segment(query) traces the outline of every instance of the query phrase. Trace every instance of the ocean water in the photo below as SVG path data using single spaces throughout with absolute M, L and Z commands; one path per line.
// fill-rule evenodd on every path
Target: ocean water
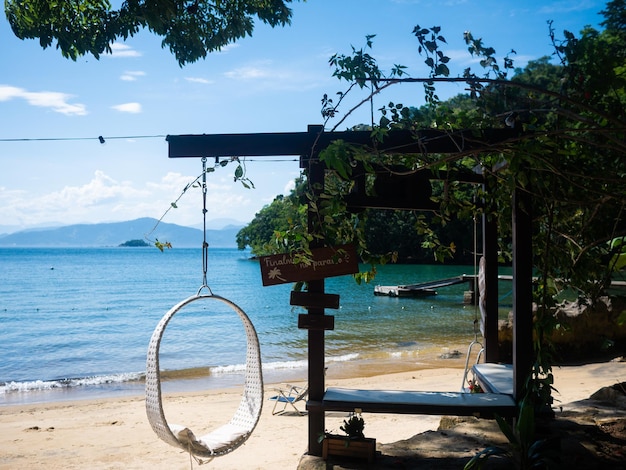
M 110 248 L 0 248 L 0 405 L 142 392 L 146 352 L 150 337 L 159 320 L 171 307 L 197 292 L 202 284 L 201 249 L 171 249 L 162 253 L 153 248 Z M 374 284 L 358 285 L 349 275 L 326 280 L 326 292 L 340 294 L 340 309 L 326 312 L 335 315 L 335 329 L 326 334 L 326 364 L 336 370 L 356 364 L 395 362 L 416 366 L 458 345 L 468 345 L 474 338 L 473 323 L 476 313 L 474 306 L 462 304 L 466 283 L 440 289 L 437 296 L 415 299 L 373 296 L 374 285 L 408 284 L 474 273 L 474 266 L 389 265 L 381 267 Z M 297 329 L 297 316 L 306 310 L 289 305 L 290 284 L 262 287 L 259 265 L 244 251 L 210 248 L 207 279 L 212 292 L 228 299 L 243 309 L 254 323 L 261 345 L 265 382 L 282 381 L 294 376 L 306 377 L 307 331 Z M 161 369 L 167 372 L 165 391 L 234 386 L 241 383 L 245 359 L 245 334 L 236 313 L 215 300 L 202 300 L 181 309 L 168 326 L 161 345 Z

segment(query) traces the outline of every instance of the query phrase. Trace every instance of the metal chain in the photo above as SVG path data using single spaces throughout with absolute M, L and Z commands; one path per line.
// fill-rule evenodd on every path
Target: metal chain
M 473 248 L 474 278 L 473 289 L 474 319 L 473 326 L 475 341 L 479 341 L 480 325 L 479 315 L 480 317 L 479 308 L 480 297 L 479 286 L 479 275 L 477 258 L 478 254 L 477 229 L 477 217 L 474 212 L 473 219 Z
M 211 292 L 207 282 L 208 260 L 208 249 L 206 220 L 207 208 L 206 201 L 207 197 L 206 168 L 206 164 L 207 158 L 202 156 L 202 169 L 203 173 L 202 180 L 203 214 L 203 240 L 202 249 L 203 271 L 203 283 L 200 290 L 205 287 Z

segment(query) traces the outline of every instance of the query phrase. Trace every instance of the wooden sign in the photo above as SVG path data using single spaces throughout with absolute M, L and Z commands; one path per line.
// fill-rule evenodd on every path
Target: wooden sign
M 358 258 L 353 245 L 344 245 L 336 247 L 313 249 L 311 263 L 301 263 L 295 262 L 293 257 L 288 254 L 283 254 L 260 257 L 260 264 L 263 286 L 267 286 L 293 282 L 316 280 L 331 277 L 358 273 Z
M 320 315 L 300 314 L 298 317 L 298 328 L 301 329 L 313 330 L 322 331 L 327 331 L 334 330 L 334 316 L 330 315 Z
M 339 309 L 339 303 L 340 297 L 336 294 L 319 293 L 303 292 L 291 291 L 290 298 L 290 305 L 295 306 L 300 306 L 308 308 L 324 308 Z

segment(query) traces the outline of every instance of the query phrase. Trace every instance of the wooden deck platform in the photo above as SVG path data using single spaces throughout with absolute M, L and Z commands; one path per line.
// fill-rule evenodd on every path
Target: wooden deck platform
M 413 288 L 410 286 L 404 286 L 374 286 L 374 295 L 380 296 L 399 297 L 422 297 L 433 296 L 437 295 L 437 291 L 433 289 L 427 289 Z
M 328 387 L 321 402 L 309 401 L 306 409 L 322 409 L 326 411 L 347 411 L 352 412 L 356 410 L 373 413 L 414 414 L 468 416 L 473 416 L 485 418 L 492 418 L 496 415 L 505 416 L 515 416 L 517 412 L 517 407 L 512 395 L 500 393 L 472 393 L 421 391 L 347 389 L 343 388 Z
M 383 286 L 377 285 L 374 289 L 374 295 L 397 297 L 421 297 L 437 295 L 436 289 L 464 283 L 468 283 L 471 287 L 474 284 L 476 276 L 463 274 L 463 275 L 438 280 L 406 285 L 388 286 Z

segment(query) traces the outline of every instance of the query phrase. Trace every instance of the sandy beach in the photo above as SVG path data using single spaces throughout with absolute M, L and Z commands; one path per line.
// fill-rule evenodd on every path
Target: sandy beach
M 189 455 L 160 441 L 151 429 L 146 417 L 143 395 L 93 401 L 86 400 L 0 407 L 0 469 L 191 469 Z M 258 426 L 246 444 L 231 454 L 213 460 L 202 468 L 238 469 L 296 469 L 307 447 L 307 417 L 294 414 L 272 416 L 272 404 L 267 399 L 280 384 L 265 384 L 266 400 Z M 169 395 L 164 406 L 168 421 L 184 424 L 201 435 L 228 421 L 239 401 L 239 389 Z M 579 366 L 555 367 L 555 407 L 566 411 L 569 403 L 585 399 L 602 387 L 626 381 L 626 363 L 613 361 Z M 326 385 L 363 388 L 404 389 L 442 391 L 458 391 L 462 380 L 463 370 L 459 368 L 437 368 L 411 371 L 371 377 L 335 378 L 329 373 Z M 411 438 L 417 434 L 439 428 L 440 416 L 416 416 L 381 414 L 365 414 L 366 435 L 376 438 L 380 445 Z M 338 432 L 346 413 L 330 413 L 326 420 L 326 430 Z

